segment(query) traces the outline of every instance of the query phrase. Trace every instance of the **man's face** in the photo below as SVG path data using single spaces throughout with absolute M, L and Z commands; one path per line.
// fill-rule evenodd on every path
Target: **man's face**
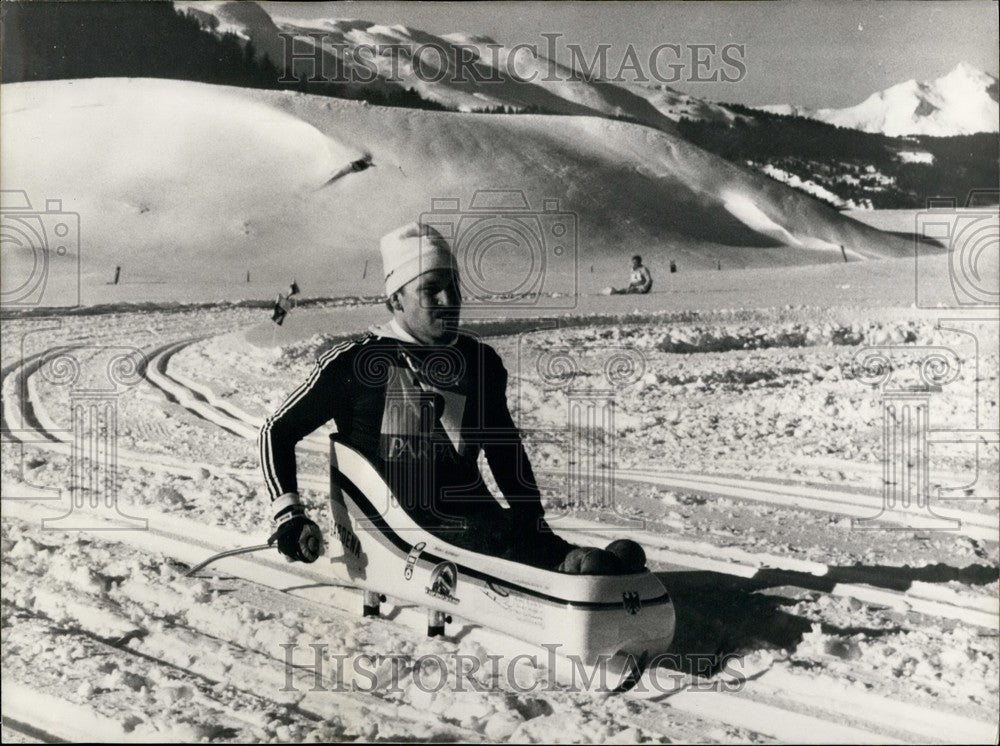
M 638 259 L 633 258 L 632 261 L 632 269 L 636 269 L 641 265 L 641 261 Z
M 457 334 L 461 303 L 457 272 L 449 269 L 438 269 L 422 274 L 402 287 L 397 295 L 398 307 L 394 309 L 394 316 L 399 324 L 422 344 L 446 344 L 452 342 Z

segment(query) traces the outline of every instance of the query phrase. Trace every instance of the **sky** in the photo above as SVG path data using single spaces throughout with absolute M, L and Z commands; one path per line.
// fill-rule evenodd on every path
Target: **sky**
M 543 33 L 561 34 L 556 47 L 560 63 L 572 60 L 567 44 L 577 44 L 589 61 L 605 43 L 610 71 L 619 70 L 632 44 L 644 69 L 648 70 L 651 52 L 662 44 L 680 45 L 680 57 L 670 48 L 661 50 L 659 60 L 665 76 L 672 61 L 685 65 L 672 87 L 714 100 L 749 104 L 790 103 L 811 107 L 842 107 L 858 103 L 874 92 L 909 79 L 928 80 L 942 76 L 962 60 L 996 76 L 998 72 L 998 8 L 996 0 L 741 0 L 722 2 L 324 2 L 260 2 L 272 16 L 303 19 L 354 18 L 389 24 L 399 23 L 435 34 L 458 32 L 489 36 L 502 44 L 535 43 L 545 50 Z M 712 57 L 716 69 L 737 81 L 696 82 L 691 77 L 706 77 L 705 67 L 695 71 L 690 56 Z M 720 59 L 724 45 L 744 45 L 741 53 L 734 47 L 729 55 L 741 61 L 746 73 Z M 696 44 L 715 45 L 716 53 L 691 49 Z

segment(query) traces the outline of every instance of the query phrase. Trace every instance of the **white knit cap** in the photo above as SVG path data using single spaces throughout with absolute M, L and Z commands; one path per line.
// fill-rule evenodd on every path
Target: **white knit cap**
M 457 271 L 457 263 L 449 245 L 442 235 L 432 227 L 413 222 L 399 228 L 382 237 L 380 245 L 385 281 L 385 294 L 388 296 L 421 274 L 437 269 L 446 268 Z

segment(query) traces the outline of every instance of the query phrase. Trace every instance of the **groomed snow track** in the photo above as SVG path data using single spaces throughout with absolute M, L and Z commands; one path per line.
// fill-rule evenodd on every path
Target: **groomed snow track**
M 941 710 L 899 702 L 858 688 L 816 682 L 774 666 L 746 672 L 748 679 L 738 691 L 680 691 L 643 704 L 634 724 L 657 733 L 657 707 L 690 717 L 692 723 L 716 723 L 767 739 L 822 742 L 987 742 L 995 740 L 996 725 Z M 929 592 L 923 587 L 897 591 L 863 583 L 827 582 L 832 568 L 817 563 L 649 535 L 643 537 L 651 560 L 666 567 L 705 570 L 739 578 L 752 578 L 762 572 L 784 571 L 788 584 L 833 595 L 978 626 L 994 634 L 1000 625 L 995 605 Z M 618 471 L 618 478 L 708 494 L 812 509 L 852 517 L 871 514 L 871 498 L 862 504 L 858 494 L 789 486 L 769 481 L 750 481 L 672 472 Z M 98 539 L 116 541 L 150 555 L 163 554 L 190 566 L 216 552 L 259 542 L 261 536 L 243 536 L 172 515 L 129 507 L 130 514 L 148 520 L 148 530 L 107 532 L 98 524 L 91 533 Z M 258 587 L 261 593 L 280 594 L 321 606 L 331 614 L 355 618 L 361 607 L 360 592 L 330 585 L 307 566 L 286 564 L 274 555 L 260 553 L 223 560 L 216 569 Z M 4 432 L 30 449 L 70 453 L 70 436 L 56 424 L 37 395 L 32 379 L 51 350 L 3 369 Z M 194 415 L 240 437 L 255 438 L 259 422 L 169 367 L 170 357 L 199 338 L 182 339 L 147 351 L 146 381 Z M 42 740 L 121 735 L 120 728 L 63 701 L 49 704 L 71 708 L 77 728 L 44 716 L 52 708 L 37 706 L 39 693 L 17 684 L 12 695 L 5 695 L 5 714 L 14 730 Z M 204 469 L 242 479 L 257 479 L 256 473 L 119 449 L 118 465 L 166 474 L 196 473 Z M 5 517 L 34 522 L 66 511 L 48 492 L 5 482 L 3 492 L 23 498 L 5 502 Z M 497 632 L 456 622 L 450 633 L 505 654 L 523 651 L 524 645 Z M 419 608 L 399 607 L 386 618 L 368 623 L 399 626 L 401 634 L 422 633 L 427 619 Z M 955 511 L 965 535 L 996 542 L 997 527 L 985 516 Z M 480 741 L 484 735 L 473 730 L 443 725 L 435 715 L 412 708 L 408 716 L 442 727 L 441 738 Z M 604 543 L 614 527 L 593 523 L 573 535 L 578 542 Z M 379 700 L 353 693 L 337 703 L 339 707 L 362 708 L 378 717 Z M 326 475 L 303 474 L 299 482 L 317 489 L 326 489 Z M 322 718 L 330 705 L 316 704 L 313 711 L 303 706 L 304 717 Z M 301 446 L 325 454 L 325 441 L 313 438 Z M 118 655 L 137 655 L 141 652 L 105 642 Z M 383 715 L 399 718 L 397 706 Z M 140 730 L 132 732 L 132 738 L 150 737 Z M 190 671 L 191 676 L 209 679 L 204 672 Z

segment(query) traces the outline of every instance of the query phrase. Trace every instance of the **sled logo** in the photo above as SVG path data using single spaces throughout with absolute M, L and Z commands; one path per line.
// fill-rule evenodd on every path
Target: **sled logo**
M 413 546 L 408 554 L 404 571 L 404 576 L 405 580 L 409 580 L 412 578 L 413 570 L 416 562 L 426 545 L 426 542 L 419 542 Z
M 641 601 L 638 592 L 625 592 L 622 594 L 624 610 L 631 615 L 635 615 L 638 614 L 641 608 Z
M 335 529 L 337 534 L 344 549 L 360 559 L 361 553 L 361 545 L 359 540 L 352 530 L 338 522 L 335 522 Z
M 458 574 L 456 565 L 452 562 L 448 561 L 438 564 L 431 573 L 431 585 L 425 588 L 425 592 L 429 595 L 455 604 L 459 603 L 459 599 L 455 598 L 453 594 L 457 584 Z

